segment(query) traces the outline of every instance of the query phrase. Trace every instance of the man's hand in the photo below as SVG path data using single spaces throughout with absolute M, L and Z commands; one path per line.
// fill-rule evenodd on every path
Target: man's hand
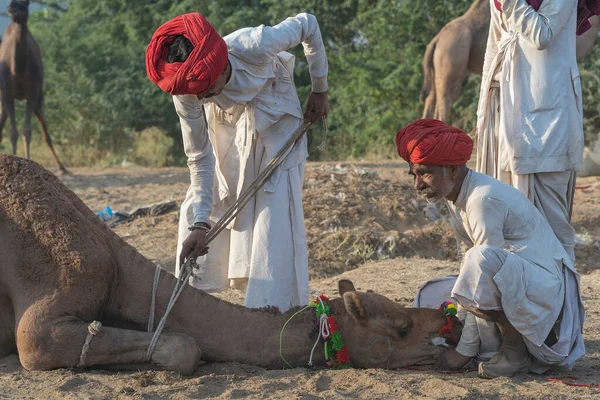
M 304 116 L 304 119 L 314 123 L 324 116 L 328 114 L 329 110 L 328 96 L 327 92 L 319 93 L 312 92 L 308 98 L 307 104 Z
M 207 232 L 203 229 L 194 229 L 182 244 L 182 250 L 179 258 L 180 264 L 178 265 L 182 266 L 187 258 L 190 257 L 196 258 L 200 256 L 204 255 L 208 253 L 208 247 L 206 247 L 206 240 Z
M 453 371 L 461 369 L 469 363 L 473 359 L 470 357 L 464 356 L 457 352 L 456 349 L 450 349 L 443 352 L 437 360 L 435 365 L 435 369 L 447 371 Z

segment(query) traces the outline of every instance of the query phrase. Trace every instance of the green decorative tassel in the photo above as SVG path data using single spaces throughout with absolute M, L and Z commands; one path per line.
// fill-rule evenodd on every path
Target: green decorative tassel
M 319 318 L 324 314 L 326 315 L 330 315 L 330 309 L 326 302 L 322 304 L 319 302 L 316 306 L 316 317 Z
M 344 345 L 343 341 L 339 332 L 334 332 L 336 333 L 331 334 L 330 339 L 332 347 L 335 351 L 337 351 L 341 350 L 344 346 Z

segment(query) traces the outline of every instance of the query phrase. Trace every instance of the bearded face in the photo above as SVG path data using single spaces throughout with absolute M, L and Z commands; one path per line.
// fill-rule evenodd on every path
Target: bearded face
M 448 197 L 455 185 L 454 178 L 450 170 L 451 167 L 435 165 L 410 164 L 410 170 L 409 174 L 414 177 L 414 187 L 418 194 L 424 197 L 428 202 L 432 203 Z

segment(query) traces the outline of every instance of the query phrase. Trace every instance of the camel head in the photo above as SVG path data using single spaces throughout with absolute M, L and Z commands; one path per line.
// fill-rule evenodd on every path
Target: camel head
M 8 13 L 11 18 L 14 22 L 25 22 L 28 18 L 28 14 L 29 0 L 12 0 L 8 6 Z
M 349 352 L 352 364 L 356 367 L 392 369 L 423 362 L 432 362 L 448 346 L 454 341 L 447 337 L 440 338 L 440 330 L 448 321 L 441 311 L 433 309 L 417 308 L 406 308 L 381 295 L 371 292 L 357 292 L 350 280 L 340 280 L 339 291 L 342 297 L 345 312 L 336 312 L 336 321 Z M 455 339 L 459 339 L 462 327 L 459 321 L 454 318 L 453 334 Z

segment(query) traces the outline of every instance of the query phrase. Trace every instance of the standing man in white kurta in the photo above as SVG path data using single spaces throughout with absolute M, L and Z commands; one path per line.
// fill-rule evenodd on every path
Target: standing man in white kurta
M 575 232 L 570 223 L 576 172 L 582 162 L 583 154 L 582 99 L 580 77 L 576 60 L 577 0 L 489 0 L 491 4 L 491 23 L 485 57 L 478 112 L 477 131 L 478 137 L 476 170 L 494 177 L 519 189 L 544 215 L 570 257 L 574 260 Z
M 231 285 L 246 289 L 245 306 L 254 308 L 276 306 L 282 311 L 308 302 L 308 260 L 301 192 L 303 183 L 305 160 L 308 155 L 306 137 L 300 139 L 264 186 L 225 230 L 211 244 L 209 253 L 205 254 L 206 233 L 245 189 L 249 186 L 306 118 L 313 123 L 328 113 L 327 86 L 328 64 L 317 19 L 311 14 L 300 14 L 272 27 L 262 26 L 242 29 L 222 38 L 199 13 L 191 13 L 176 18 L 161 26 L 155 33 L 147 51 L 147 68 L 150 79 L 171 94 L 181 123 L 184 145 L 191 177 L 191 183 L 181 209 L 176 274 L 186 257 L 198 257 L 200 267 L 191 279 L 192 286 L 207 291 L 220 291 Z M 312 90 L 304 115 L 294 85 L 294 56 L 285 51 L 301 43 L 307 58 L 312 84 Z
M 445 369 L 457 369 L 467 364 L 477 352 L 485 337 L 479 335 L 476 317 L 496 325 L 501 333 L 502 348 L 489 360 L 479 363 L 479 376 L 485 379 L 531 371 L 540 373 L 552 366 L 571 367 L 585 352 L 582 330 L 585 317 L 579 286 L 579 277 L 569 256 L 561 245 L 547 221 L 531 202 L 516 189 L 487 175 L 470 170 L 465 166 L 472 152 L 472 141 L 465 133 L 440 121 L 432 120 L 418 120 L 397 132 L 396 142 L 399 155 L 409 163 L 410 174 L 414 176 L 414 188 L 430 201 L 445 200 L 448 206 L 452 225 L 458 237 L 468 245 L 459 274 L 450 296 L 468 312 L 457 348 L 444 352 L 438 360 L 437 367 Z M 460 355 L 459 351 L 467 352 L 469 356 Z

